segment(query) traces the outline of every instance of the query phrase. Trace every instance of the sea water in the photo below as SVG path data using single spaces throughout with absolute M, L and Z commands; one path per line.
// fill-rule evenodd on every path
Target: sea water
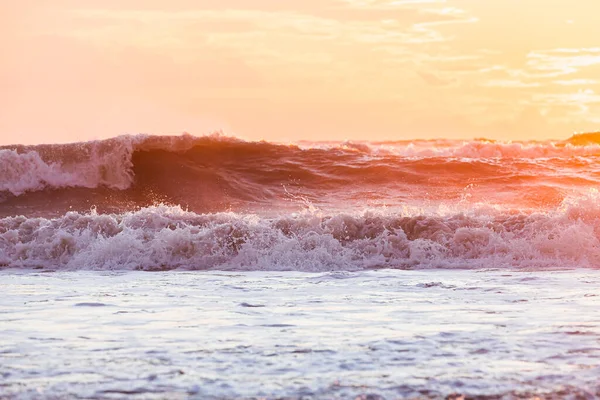
M 0 399 L 79 398 L 315 399 L 478 398 L 599 398 L 600 315 L 598 297 L 600 257 L 600 134 L 585 134 L 561 141 L 521 142 L 434 140 L 288 144 L 244 141 L 224 136 L 126 136 L 95 142 L 0 147 Z
M 600 273 L 590 270 L 528 272 L 496 270 L 459 271 L 451 270 L 406 271 L 391 270 L 319 273 L 287 272 L 96 272 L 85 271 L 46 273 L 10 269 L 0 272 L 3 293 L 0 299 L 0 391 L 5 398 L 31 399 L 44 398 L 195 398 L 200 399 L 233 398 L 350 399 L 442 398 L 453 393 L 500 398 L 532 398 L 536 395 L 558 398 L 591 398 L 600 395 L 600 299 L 597 293 Z

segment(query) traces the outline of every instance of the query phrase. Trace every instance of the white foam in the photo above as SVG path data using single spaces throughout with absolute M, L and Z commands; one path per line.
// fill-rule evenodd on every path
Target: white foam
M 68 185 L 73 179 L 73 174 L 62 171 L 59 164 L 48 164 L 43 161 L 37 152 L 33 151 L 24 154 L 20 154 L 13 150 L 0 150 L 0 175 L 2 178 L 0 181 L 0 191 L 8 191 L 14 195 L 20 195 L 27 191 L 43 189 L 46 185 L 50 185 L 59 187 Z
M 67 160 L 46 161 L 38 151 L 32 150 L 22 153 L 9 149 L 0 149 L 0 192 L 7 191 L 17 196 L 29 191 L 39 191 L 48 188 L 80 187 L 91 188 L 102 186 L 122 190 L 128 188 L 133 181 L 131 157 L 133 150 L 133 143 L 122 140 L 119 145 L 106 150 L 90 143 L 86 156 L 71 161 Z
M 44 145 L 29 147 L 14 146 L 22 150 L 8 148 L 0 149 L 0 192 L 9 192 L 16 196 L 29 192 L 70 187 L 96 188 L 101 187 L 122 190 L 129 188 L 134 180 L 132 157 L 134 150 L 150 150 L 183 151 L 192 147 L 200 138 L 187 134 L 176 136 L 156 136 L 139 134 L 137 135 L 124 135 L 110 139 L 61 145 Z M 218 132 L 203 138 L 218 141 L 238 141 L 237 139 L 226 137 Z
M 118 215 L 108 215 L 69 213 L 57 219 L 13 217 L 0 220 L 0 251 L 2 264 L 17 267 L 39 266 L 66 269 L 118 270 L 147 269 L 295 270 L 306 271 L 357 270 L 367 268 L 551 268 L 600 266 L 600 210 L 596 204 L 589 210 L 591 199 L 583 199 L 581 203 L 572 202 L 548 213 L 517 214 L 493 211 L 446 214 L 410 215 L 389 211 L 368 211 L 359 214 L 341 213 L 330 216 L 310 212 L 273 218 L 231 213 L 200 215 L 185 211 L 178 207 L 156 206 Z
M 600 145 L 596 144 L 582 145 L 575 145 L 557 141 L 531 142 L 499 142 L 479 140 L 417 140 L 386 143 L 356 142 L 301 142 L 301 148 L 338 149 L 357 152 L 379 156 L 393 155 L 412 158 L 453 158 L 476 159 L 493 159 L 497 158 L 514 159 L 532 159 L 566 157 L 577 157 L 596 156 L 600 155 Z
M 458 391 L 466 398 L 521 399 L 594 399 L 600 391 L 599 379 L 600 298 L 595 293 L 600 282 L 600 271 L 581 270 L 560 272 L 452 271 L 380 271 L 308 274 L 297 272 L 108 273 L 84 271 L 50 273 L 33 273 L 14 270 L 2 271 L 0 370 L 3 397 L 11 399 L 114 398 L 281 399 L 376 399 L 459 398 Z

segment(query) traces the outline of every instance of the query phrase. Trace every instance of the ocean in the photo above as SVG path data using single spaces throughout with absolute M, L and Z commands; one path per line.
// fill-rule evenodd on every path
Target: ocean
M 581 134 L 557 141 L 423 140 L 376 142 L 299 142 L 291 144 L 246 141 L 218 134 L 198 138 L 187 134 L 179 136 L 134 135 L 81 143 L 0 146 L 0 399 L 69 398 L 326 399 L 547 398 L 600 398 L 600 301 L 598 295 L 600 256 L 600 134 Z

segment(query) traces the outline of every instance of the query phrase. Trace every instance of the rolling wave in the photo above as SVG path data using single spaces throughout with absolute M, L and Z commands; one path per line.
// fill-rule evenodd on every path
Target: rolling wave
M 428 140 L 370 143 L 303 143 L 287 145 L 264 142 L 249 142 L 221 135 L 195 137 L 187 134 L 180 136 L 124 136 L 106 140 L 62 145 L 8 146 L 0 148 L 0 216 L 19 214 L 50 216 L 71 210 L 84 211 L 95 205 L 100 212 L 124 212 L 158 203 L 180 204 L 197 212 L 212 212 L 230 210 L 246 210 L 259 205 L 267 207 L 275 203 L 283 204 L 291 198 L 303 198 L 312 202 L 352 204 L 358 200 L 371 199 L 383 205 L 414 201 L 456 201 L 463 197 L 465 187 L 480 188 L 479 199 L 505 201 L 509 197 L 519 196 L 533 205 L 556 205 L 574 188 L 597 184 L 600 172 L 596 166 L 600 151 L 598 134 L 577 135 L 565 141 L 531 142 L 496 142 L 482 139 L 469 141 Z M 528 196 L 525 186 L 535 187 L 542 196 Z
M 302 176 L 302 167 L 308 170 L 317 163 L 347 166 L 350 174 L 358 168 L 368 174 L 369 169 L 384 169 L 386 165 L 402 159 L 428 159 L 443 158 L 466 159 L 532 159 L 557 157 L 600 156 L 600 134 L 583 134 L 575 135 L 566 141 L 530 142 L 517 142 L 503 143 L 482 139 L 470 141 L 428 140 L 370 143 L 313 143 L 303 142 L 304 146 L 274 144 L 266 142 L 248 142 L 217 134 L 211 136 L 197 137 L 185 134 L 181 136 L 151 136 L 147 135 L 123 136 L 106 140 L 70 144 L 27 146 L 18 145 L 0 147 L 0 190 L 18 196 L 29 191 L 69 187 L 97 188 L 102 186 L 120 190 L 128 189 L 134 182 L 135 154 L 150 153 L 178 166 L 191 159 L 190 154 L 197 156 L 194 162 L 201 167 L 208 163 L 224 164 L 252 158 L 257 161 L 287 161 L 288 157 L 294 159 L 297 172 Z M 455 162 L 455 169 L 473 164 Z M 426 161 L 421 165 L 425 168 L 431 167 L 434 163 Z M 361 155 L 371 155 L 372 157 L 361 159 Z M 444 168 L 450 166 L 441 162 Z M 250 164 L 245 170 L 253 168 Z M 165 153 L 171 153 L 170 159 Z
M 70 269 L 291 269 L 304 271 L 349 270 L 368 268 L 489 268 L 494 267 L 551 268 L 600 266 L 600 210 L 596 191 L 600 178 L 600 134 L 584 134 L 563 141 L 519 142 L 428 140 L 371 143 L 331 142 L 285 144 L 249 142 L 221 135 L 204 136 L 124 136 L 106 140 L 62 145 L 10 146 L 0 147 L 0 266 Z

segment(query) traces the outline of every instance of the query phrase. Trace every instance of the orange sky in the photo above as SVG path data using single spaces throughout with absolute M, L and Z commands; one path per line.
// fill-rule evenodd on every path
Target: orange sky
M 600 28 L 597 22 L 600 6 L 598 0 L 24 0 L 0 2 L 0 144 L 76 141 L 114 136 L 124 133 L 180 133 L 184 131 L 199 135 L 218 129 L 243 138 L 285 141 L 303 139 L 400 139 L 425 137 L 531 139 L 568 137 L 573 131 L 600 130 Z

